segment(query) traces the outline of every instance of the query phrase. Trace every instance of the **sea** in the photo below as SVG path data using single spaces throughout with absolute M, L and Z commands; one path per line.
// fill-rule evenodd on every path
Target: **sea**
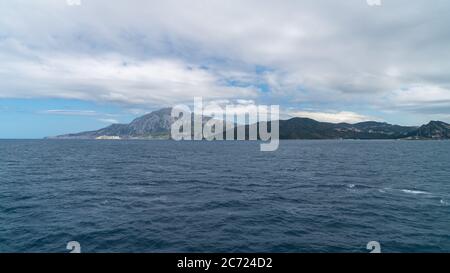
M 82 252 L 143 252 L 147 253 L 188 252 L 202 253 L 211 252 L 275 252 L 280 253 L 329 252 L 367 253 L 367 243 L 373 241 L 380 243 L 381 252 L 450 252 L 450 141 L 430 141 L 290 140 L 282 141 L 276 152 L 260 152 L 260 142 L 236 141 L 125 141 L 103 140 L 0 140 L 0 252 L 47 252 L 68 253 L 67 242 L 79 242 Z

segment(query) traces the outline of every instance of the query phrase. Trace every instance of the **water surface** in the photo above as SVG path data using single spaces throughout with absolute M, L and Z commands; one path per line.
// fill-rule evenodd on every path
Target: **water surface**
M 185 142 L 163 141 L 100 141 L 0 140 L 0 252 L 66 252 L 66 243 L 75 240 L 80 242 L 83 252 L 368 252 L 365 248 L 368 241 L 380 241 L 383 252 L 450 252 L 450 141 L 282 141 L 279 150 L 273 153 L 260 152 L 258 142 Z

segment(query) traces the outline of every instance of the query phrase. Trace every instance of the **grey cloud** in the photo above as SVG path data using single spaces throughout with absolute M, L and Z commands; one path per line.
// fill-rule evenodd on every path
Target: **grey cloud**
M 333 101 L 348 105 L 365 105 L 381 108 L 402 108 L 408 111 L 415 109 L 450 106 L 446 99 L 450 89 L 450 51 L 448 47 L 450 40 L 450 2 L 445 0 L 419 1 L 400 0 L 383 2 L 381 7 L 369 7 L 365 0 L 303 0 L 269 1 L 264 0 L 182 1 L 84 1 L 81 7 L 68 7 L 64 1 L 19 1 L 7 1 L 0 3 L 0 39 L 1 57 L 9 61 L 0 65 L 0 96 L 58 96 L 57 90 L 66 97 L 97 100 L 116 101 L 135 105 L 147 101 L 162 104 L 189 97 L 193 94 L 210 96 L 215 99 L 234 97 L 254 98 L 257 92 L 255 87 L 241 88 L 223 85 L 226 81 L 239 80 L 251 86 L 256 82 L 269 85 L 272 93 L 263 95 L 297 101 L 320 103 Z M 170 69 L 179 79 L 177 83 L 170 80 L 169 72 L 141 81 L 134 81 L 131 70 L 123 69 L 123 77 L 109 79 L 102 71 L 107 67 L 122 68 L 109 58 L 111 54 L 124 59 L 137 60 L 138 66 L 157 70 L 154 60 L 165 60 L 173 65 Z M 94 75 L 75 73 L 78 80 L 60 74 L 66 70 L 72 73 L 79 57 L 88 63 L 90 59 L 104 64 L 97 66 L 103 78 L 99 80 Z M 55 66 L 52 76 L 44 75 L 47 80 L 36 76 L 40 64 L 44 66 L 58 58 L 64 58 L 68 63 Z M 399 90 L 413 90 L 414 101 L 406 102 Z M 254 66 L 263 66 L 271 69 L 263 73 L 256 73 Z M 427 100 L 427 93 L 442 102 L 438 105 Z M 210 65 L 208 70 L 199 69 L 205 63 Z M 14 77 L 10 72 L 6 64 L 13 67 Z

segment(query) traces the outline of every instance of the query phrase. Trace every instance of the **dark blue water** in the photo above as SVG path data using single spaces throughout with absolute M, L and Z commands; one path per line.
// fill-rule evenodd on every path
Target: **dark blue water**
M 383 252 L 450 252 L 450 141 L 282 141 L 276 153 L 261 153 L 257 142 L 183 142 L 161 141 L 24 141 L 6 140 L 0 142 L 0 252 L 67 252 L 66 243 L 75 240 L 80 242 L 83 252 L 367 252 L 366 246 L 369 241 L 379 241 Z

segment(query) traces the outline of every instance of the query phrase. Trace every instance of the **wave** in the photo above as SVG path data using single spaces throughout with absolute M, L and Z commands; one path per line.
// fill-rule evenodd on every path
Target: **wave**
M 424 191 L 416 190 L 402 189 L 401 191 L 405 193 L 418 195 L 419 194 L 426 195 L 430 195 L 431 193 Z
M 385 192 L 390 191 L 393 189 L 388 187 L 387 187 L 385 188 L 380 188 L 377 190 L 381 193 L 387 193 Z

